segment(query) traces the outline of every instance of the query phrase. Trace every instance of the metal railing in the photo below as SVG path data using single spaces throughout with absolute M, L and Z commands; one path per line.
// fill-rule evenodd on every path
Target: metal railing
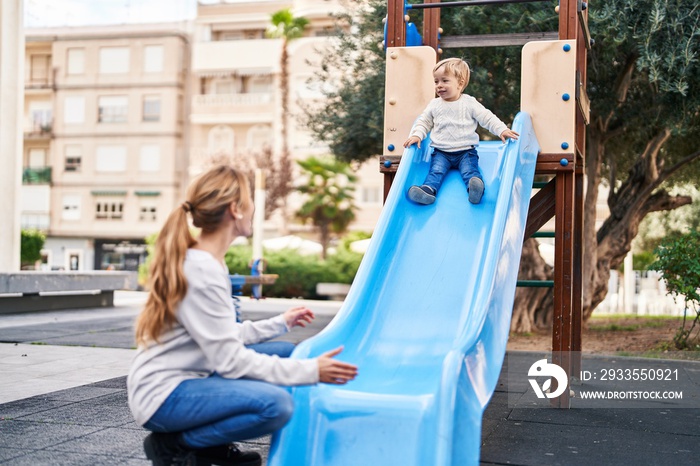
M 52 175 L 52 167 L 46 167 L 34 168 L 28 167 L 24 169 L 22 175 L 22 184 L 28 185 L 39 184 L 51 184 Z
M 228 107 L 237 106 L 260 105 L 268 104 L 272 102 L 272 93 L 246 93 L 244 94 L 215 94 L 195 95 L 193 98 L 193 103 L 196 106 L 211 107 Z

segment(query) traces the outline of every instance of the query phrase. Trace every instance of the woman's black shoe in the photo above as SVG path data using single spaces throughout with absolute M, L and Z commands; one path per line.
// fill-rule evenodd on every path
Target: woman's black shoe
M 189 450 L 182 447 L 177 440 L 178 434 L 174 433 L 158 433 L 152 432 L 144 439 L 144 448 L 147 458 L 151 461 L 154 466 L 197 466 L 197 459 L 193 450 Z
M 250 451 L 246 452 L 242 451 L 233 443 L 228 445 L 211 447 L 195 450 L 197 459 L 197 466 L 208 466 L 212 465 L 223 466 L 260 466 L 262 462 L 260 455 L 256 452 Z

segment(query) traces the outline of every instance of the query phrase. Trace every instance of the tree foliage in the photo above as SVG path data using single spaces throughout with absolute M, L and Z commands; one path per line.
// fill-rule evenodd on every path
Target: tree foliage
M 675 298 L 682 297 L 685 311 L 682 325 L 673 340 L 678 349 L 686 349 L 694 347 L 693 342 L 698 343 L 700 327 L 700 259 L 698 252 L 700 248 L 700 231 L 696 229 L 686 234 L 665 239 L 655 251 L 657 259 L 649 268 L 659 271 L 666 282 L 667 292 Z M 694 316 L 689 325 L 687 325 L 687 312 L 692 312 Z
M 36 261 L 41 260 L 41 251 L 45 245 L 46 236 L 43 232 L 36 230 L 29 230 L 23 229 L 21 232 L 21 245 L 20 260 L 22 264 L 34 264 Z
M 601 4 L 590 11 L 592 32 L 598 40 L 590 55 L 589 66 L 589 94 L 592 100 L 591 123 L 588 129 L 586 222 L 585 239 L 584 284 L 590 284 L 585 297 L 585 314 L 589 314 L 606 295 L 610 269 L 617 268 L 630 250 L 632 241 L 638 235 L 640 222 L 651 212 L 672 210 L 691 203 L 691 196 L 669 192 L 672 185 L 697 177 L 700 154 L 695 143 L 700 127 L 700 70 L 698 66 L 698 39 L 700 32 L 697 3 L 692 0 L 615 0 Z M 600 184 L 605 182 L 611 187 L 608 202 L 610 215 L 595 232 L 595 202 Z
M 356 207 L 354 203 L 354 184 L 358 179 L 352 172 L 348 164 L 335 160 L 310 157 L 308 159 L 298 162 L 306 178 L 308 178 L 307 182 L 297 187 L 298 191 L 305 195 L 305 201 L 297 212 L 297 217 L 305 221 L 309 221 L 319 230 L 324 259 L 332 234 L 340 234 L 345 232 L 355 216 Z
M 322 106 L 310 105 L 305 108 L 305 123 L 317 140 L 328 144 L 333 155 L 340 160 L 347 162 L 365 160 L 380 153 L 382 149 L 385 63 L 383 50 L 379 44 L 382 40 L 382 19 L 386 13 L 386 1 L 370 0 L 363 2 L 346 2 L 346 11 L 336 17 L 336 33 L 329 48 L 323 52 L 318 64 L 319 74 L 315 78 L 323 83 L 324 100 Z
M 266 32 L 266 36 L 273 38 L 280 38 L 286 41 L 289 41 L 303 36 L 304 30 L 309 23 L 308 19 L 304 17 L 298 17 L 294 15 L 290 8 L 286 8 L 275 12 L 271 15 L 270 21 L 271 23 Z

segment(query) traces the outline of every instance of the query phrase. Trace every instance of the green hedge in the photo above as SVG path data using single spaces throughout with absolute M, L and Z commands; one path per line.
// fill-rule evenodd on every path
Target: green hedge
M 263 289 L 263 295 L 268 297 L 318 299 L 327 298 L 316 294 L 316 284 L 321 282 L 344 283 L 349 284 L 353 281 L 363 255 L 350 251 L 343 247 L 339 247 L 337 252 L 329 256 L 325 261 L 314 255 L 301 255 L 295 250 L 266 251 L 264 255 L 267 262 L 265 273 L 280 275 L 274 285 L 266 285 Z M 226 255 L 225 260 L 230 272 L 245 275 L 250 275 L 249 263 L 252 253 L 251 246 L 236 246 L 229 249 Z M 250 294 L 250 287 L 244 287 L 243 292 L 244 296 Z

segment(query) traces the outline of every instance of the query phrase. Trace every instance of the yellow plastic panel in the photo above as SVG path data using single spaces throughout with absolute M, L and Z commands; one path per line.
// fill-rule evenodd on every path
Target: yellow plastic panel
M 435 97 L 434 84 L 432 72 L 436 62 L 436 54 L 433 48 L 425 46 L 417 47 L 391 47 L 387 49 L 384 124 L 384 142 L 383 155 L 401 155 L 403 151 L 403 143 L 408 137 L 411 128 L 415 120 L 420 114 L 431 99 Z M 392 145 L 394 150 L 388 150 Z
M 534 128 L 542 153 L 573 153 L 575 145 L 576 77 L 576 40 L 558 40 L 556 41 L 538 41 L 526 43 L 522 50 L 521 110 L 530 114 Z

